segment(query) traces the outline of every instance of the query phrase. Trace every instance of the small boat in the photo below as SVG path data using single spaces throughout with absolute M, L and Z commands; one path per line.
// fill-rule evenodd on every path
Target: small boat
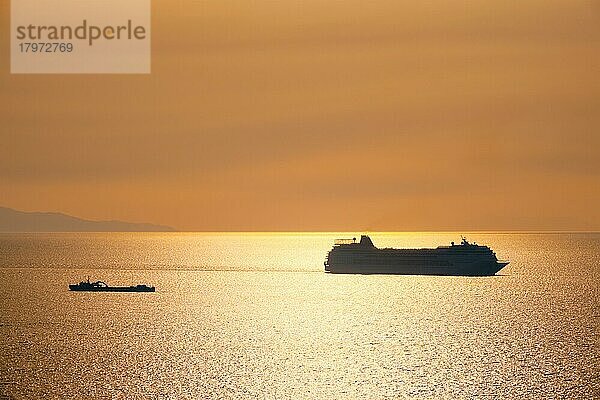
M 135 286 L 110 286 L 102 281 L 90 282 L 89 277 L 87 281 L 83 281 L 77 284 L 69 284 L 70 291 L 81 291 L 104 292 L 155 292 L 155 287 L 139 284 Z

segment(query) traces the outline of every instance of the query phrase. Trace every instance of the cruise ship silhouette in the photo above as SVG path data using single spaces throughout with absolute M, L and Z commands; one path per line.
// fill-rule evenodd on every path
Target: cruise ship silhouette
M 459 245 L 440 246 L 434 249 L 398 249 L 388 248 L 380 249 L 375 246 L 369 236 L 362 235 L 358 243 L 355 239 L 342 239 L 336 240 L 333 248 L 328 254 L 324 264 L 326 272 L 335 273 L 358 274 L 390 274 L 413 275 L 443 275 L 466 276 L 490 276 L 495 274 L 508 264 L 508 261 L 499 261 L 490 247 L 469 243 L 464 237 Z

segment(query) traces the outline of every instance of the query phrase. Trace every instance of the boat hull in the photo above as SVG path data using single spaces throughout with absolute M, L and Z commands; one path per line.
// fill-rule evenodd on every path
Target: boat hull
M 83 288 L 78 285 L 69 285 L 70 291 L 91 292 L 156 292 L 154 287 L 96 287 L 87 288 L 83 287 Z
M 421 264 L 391 265 L 371 265 L 365 264 L 361 265 L 351 264 L 325 265 L 325 272 L 335 274 L 359 274 L 368 275 L 375 274 L 398 275 L 423 275 L 446 276 L 493 276 L 509 263 L 507 262 L 497 262 L 495 263 L 477 263 L 469 265 L 448 265 L 444 266 Z

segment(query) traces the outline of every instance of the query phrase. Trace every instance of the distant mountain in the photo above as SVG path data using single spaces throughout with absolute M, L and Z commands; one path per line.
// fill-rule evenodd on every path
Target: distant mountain
M 143 223 L 133 223 L 113 220 L 109 221 L 95 221 L 83 219 L 60 213 L 50 212 L 24 212 L 4 207 L 0 207 L 0 232 L 114 232 L 146 232 L 175 231 L 173 227 Z

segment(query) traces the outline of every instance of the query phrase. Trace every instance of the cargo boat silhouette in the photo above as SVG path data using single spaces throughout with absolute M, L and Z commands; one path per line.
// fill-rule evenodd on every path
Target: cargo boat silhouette
M 86 281 L 82 281 L 77 284 L 69 284 L 69 289 L 72 291 L 81 291 L 104 292 L 155 292 L 155 287 L 153 286 L 142 285 L 130 286 L 109 286 L 103 281 L 90 282 L 89 277 Z
M 495 274 L 508 264 L 508 261 L 499 261 L 494 253 L 489 247 L 470 243 L 463 237 L 460 245 L 440 246 L 434 249 L 396 249 L 390 248 L 380 249 L 375 246 L 369 236 L 363 235 L 357 244 L 356 239 L 340 239 L 336 241 L 324 264 L 326 272 L 332 273 L 359 274 L 389 274 L 412 275 L 442 275 L 465 276 L 490 276 Z

